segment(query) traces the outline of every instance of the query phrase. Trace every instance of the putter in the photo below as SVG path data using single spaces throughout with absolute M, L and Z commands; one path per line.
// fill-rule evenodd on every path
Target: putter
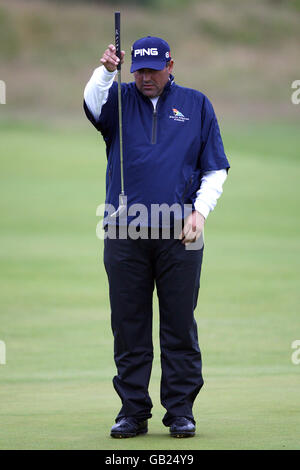
M 119 207 L 115 212 L 110 215 L 110 217 L 115 218 L 119 216 L 126 211 L 126 198 L 124 190 L 123 151 L 122 123 L 122 110 L 121 87 L 121 52 L 120 29 L 120 12 L 115 12 L 115 40 L 116 54 L 120 61 L 117 67 L 118 89 L 118 103 L 119 125 L 119 130 L 120 152 L 120 165 L 121 187 L 121 192 L 119 196 Z

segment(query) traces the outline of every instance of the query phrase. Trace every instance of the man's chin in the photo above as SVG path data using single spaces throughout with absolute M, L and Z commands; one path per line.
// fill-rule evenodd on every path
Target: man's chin
M 156 89 L 152 87 L 146 88 L 143 87 L 142 92 L 144 95 L 150 98 L 154 98 L 158 96 L 157 90 Z

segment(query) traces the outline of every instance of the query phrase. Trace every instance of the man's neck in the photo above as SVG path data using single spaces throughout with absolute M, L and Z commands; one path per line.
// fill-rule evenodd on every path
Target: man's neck
M 155 111 L 157 104 L 158 100 L 160 96 L 158 95 L 157 97 L 153 97 L 149 98 L 151 101 L 153 105 Z

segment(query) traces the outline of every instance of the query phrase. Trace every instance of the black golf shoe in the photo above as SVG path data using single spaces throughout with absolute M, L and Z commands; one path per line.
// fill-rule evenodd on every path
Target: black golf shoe
M 170 435 L 177 438 L 192 437 L 195 435 L 195 424 L 190 419 L 183 417 L 175 417 L 170 426 Z
M 134 437 L 141 434 L 146 434 L 148 430 L 147 420 L 140 422 L 134 417 L 124 417 L 117 421 L 117 422 L 111 429 L 111 437 L 118 438 L 125 438 Z

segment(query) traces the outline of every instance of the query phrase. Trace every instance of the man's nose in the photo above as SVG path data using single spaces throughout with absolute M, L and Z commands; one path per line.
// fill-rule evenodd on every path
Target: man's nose
M 149 72 L 145 71 L 143 73 L 143 81 L 144 81 L 146 82 L 151 80 L 151 74 Z

